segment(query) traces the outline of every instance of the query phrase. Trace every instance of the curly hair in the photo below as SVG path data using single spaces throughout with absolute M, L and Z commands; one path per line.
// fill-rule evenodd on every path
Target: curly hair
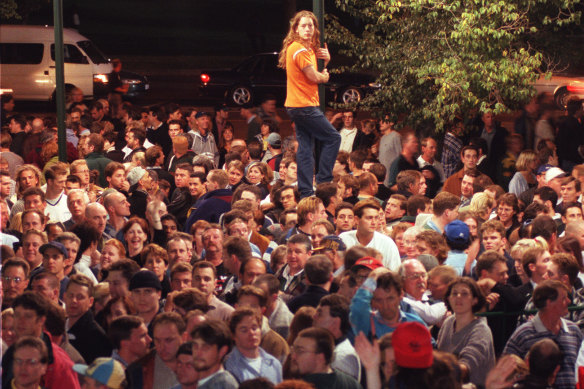
M 312 12 L 304 10 L 295 14 L 293 18 L 290 21 L 290 28 L 283 42 L 282 49 L 279 54 L 278 66 L 283 69 L 286 69 L 286 53 L 289 46 L 296 41 L 302 41 L 296 31 L 302 18 L 306 17 L 311 19 L 314 25 L 314 35 L 313 35 L 310 48 L 315 52 L 320 46 L 320 35 L 317 18 Z

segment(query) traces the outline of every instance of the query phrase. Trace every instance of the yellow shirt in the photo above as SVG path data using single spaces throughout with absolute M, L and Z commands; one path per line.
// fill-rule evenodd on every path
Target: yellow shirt
M 287 97 L 284 105 L 291 108 L 319 106 L 318 84 L 311 82 L 306 76 L 302 70 L 308 66 L 313 65 L 316 71 L 317 67 L 316 57 L 314 51 L 299 42 L 294 42 L 287 48 L 286 55 L 287 91 Z

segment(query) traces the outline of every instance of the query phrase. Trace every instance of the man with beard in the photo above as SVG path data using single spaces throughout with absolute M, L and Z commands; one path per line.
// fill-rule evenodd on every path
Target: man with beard
M 239 384 L 232 374 L 223 369 L 223 359 L 229 353 L 232 342 L 232 337 L 229 329 L 224 322 L 217 320 L 207 320 L 195 326 L 191 334 L 193 344 L 192 349 L 194 366 L 199 375 L 199 380 L 197 384 L 197 389 L 212 389 L 216 388 L 233 389 L 237 389 Z

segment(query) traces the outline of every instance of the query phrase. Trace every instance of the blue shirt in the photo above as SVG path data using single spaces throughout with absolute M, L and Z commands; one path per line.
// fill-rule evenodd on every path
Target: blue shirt
M 282 367 L 280 362 L 276 358 L 269 354 L 261 348 L 259 348 L 261 363 L 260 371 L 258 371 L 249 364 L 246 359 L 235 346 L 233 349 L 226 357 L 224 365 L 225 369 L 231 373 L 237 380 L 240 383 L 247 380 L 260 377 L 264 377 L 275 384 L 282 382 Z
M 391 327 L 387 325 L 381 316 L 378 311 L 372 311 L 371 306 L 371 300 L 373 296 L 373 292 L 377 286 L 375 280 L 369 277 L 357 291 L 351 302 L 350 311 L 350 320 L 355 334 L 362 332 L 369 338 L 373 337 L 378 338 L 387 333 L 392 333 L 396 327 Z M 400 312 L 399 323 L 416 321 L 426 326 L 425 322 L 416 314 L 412 312 L 404 312 L 400 307 Z M 374 327 L 375 334 L 372 333 L 372 323 Z

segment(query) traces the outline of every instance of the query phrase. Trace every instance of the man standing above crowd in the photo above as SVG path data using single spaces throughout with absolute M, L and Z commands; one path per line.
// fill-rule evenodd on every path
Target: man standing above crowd
M 297 156 L 298 170 L 298 187 L 301 198 L 311 196 L 314 192 L 313 188 L 314 166 L 313 146 L 315 138 L 323 143 L 321 151 L 318 173 L 316 179 L 317 184 L 332 181 L 332 171 L 341 141 L 341 136 L 325 117 L 319 107 L 318 84 L 328 83 L 329 75 L 326 66 L 322 71 L 318 71 L 316 58 L 324 60 L 325 67 L 331 59 L 327 47 L 320 48 L 320 43 L 317 19 L 314 14 L 308 11 L 300 11 L 293 17 L 279 57 L 279 67 L 286 69 L 287 77 L 287 95 L 285 106 L 295 126 L 297 139 L 299 144 Z

